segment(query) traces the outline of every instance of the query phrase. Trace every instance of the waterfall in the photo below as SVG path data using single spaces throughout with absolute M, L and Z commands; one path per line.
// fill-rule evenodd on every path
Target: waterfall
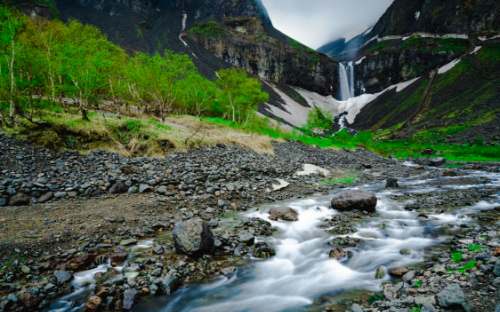
M 355 96 L 354 85 L 354 70 L 353 61 L 346 63 L 339 63 L 339 100 L 346 100 L 350 98 Z

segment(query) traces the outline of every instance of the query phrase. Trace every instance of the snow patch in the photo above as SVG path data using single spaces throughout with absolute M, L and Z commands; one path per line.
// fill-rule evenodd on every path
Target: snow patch
M 481 36 L 477 38 L 481 41 L 484 41 L 496 39 L 500 38 L 500 34 L 498 34 L 496 35 L 491 37 Z
M 443 74 L 449 71 L 455 67 L 461 60 L 460 58 L 458 59 L 456 59 L 447 64 L 444 65 L 438 69 L 438 74 Z
M 321 175 L 325 177 L 329 175 L 330 173 L 330 171 L 321 167 L 315 165 L 309 164 L 304 164 L 303 166 L 303 170 L 301 171 L 296 172 L 296 175 L 301 176 L 317 175 Z
M 356 65 L 360 65 L 366 58 L 366 56 L 363 56 L 363 57 L 356 61 L 355 64 Z
M 402 91 L 415 82 L 421 78 L 419 77 L 418 77 L 411 80 L 404 82 L 399 83 L 395 85 L 396 87 L 396 92 L 398 93 Z
M 421 13 L 422 12 L 419 11 L 415 12 L 415 20 L 419 20 Z
M 273 184 L 272 187 L 272 191 L 278 191 L 283 189 L 289 186 L 291 184 L 286 181 L 282 179 L 276 179 L 277 184 Z
M 482 46 L 476 46 L 473 51 L 468 54 L 473 55 L 474 55 L 481 50 Z

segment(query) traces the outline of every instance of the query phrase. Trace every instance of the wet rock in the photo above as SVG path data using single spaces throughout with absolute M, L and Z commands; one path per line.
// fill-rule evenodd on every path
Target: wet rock
M 389 178 L 386 180 L 386 184 L 385 187 L 388 188 L 398 188 L 399 186 L 398 179 L 394 178 Z
M 298 212 L 291 208 L 271 208 L 269 212 L 269 219 L 275 221 L 281 220 L 284 221 L 292 221 L 290 222 L 298 221 Z
M 428 148 L 424 149 L 421 153 L 424 155 L 431 155 L 435 154 L 435 151 L 434 150 L 430 148 Z
M 139 193 L 147 193 L 152 191 L 153 190 L 150 185 L 144 184 L 140 184 L 139 187 Z
M 137 290 L 133 289 L 134 288 L 130 288 L 126 290 L 125 290 L 123 294 L 123 309 L 126 310 L 131 310 L 135 302 L 137 294 L 138 294 Z
M 386 273 L 385 274 L 385 270 L 384 267 L 380 266 L 381 267 L 378 267 L 375 273 L 375 278 L 378 279 L 382 279 L 384 278 Z
M 329 253 L 329 257 L 338 260 L 340 260 L 346 257 L 347 255 L 345 251 L 341 248 L 339 247 L 335 247 L 331 249 Z
M 410 255 L 411 253 L 411 249 L 405 248 L 403 249 L 401 249 L 400 252 L 401 255 Z
M 101 305 L 102 303 L 102 299 L 98 296 L 90 296 L 85 305 L 85 310 L 88 311 L 97 311 Z
M 117 252 L 110 255 L 110 260 L 113 265 L 117 265 L 123 263 L 128 257 L 128 253 L 126 252 Z
M 165 250 L 163 247 L 163 246 L 156 245 L 158 246 L 154 246 L 153 250 L 154 254 L 159 255 L 160 255 L 164 254 Z
M 70 281 L 73 277 L 71 273 L 66 271 L 55 271 L 53 274 L 56 279 L 57 283 L 60 285 L 62 285 Z
M 406 273 L 402 276 L 403 281 L 408 282 L 412 281 L 415 277 L 416 274 L 415 271 L 410 271 Z
M 358 190 L 351 190 L 347 191 L 344 191 L 338 194 L 332 199 L 331 204 L 331 208 L 341 211 L 347 211 L 358 210 L 370 212 L 375 212 L 376 205 L 377 203 L 377 199 L 374 193 Z
M 109 193 L 114 194 L 123 194 L 128 192 L 128 188 L 129 188 L 124 182 L 120 181 L 118 181 L 111 186 L 109 190 Z
M 465 300 L 465 296 L 463 291 L 460 286 L 461 285 L 455 284 L 451 284 L 441 291 L 437 295 L 438 302 L 441 307 L 449 309 L 457 308 L 461 308 L 466 311 L 470 311 L 469 310 L 468 306 Z
M 205 253 L 212 253 L 214 246 L 214 238 L 212 233 L 206 222 L 205 222 L 199 218 L 194 218 L 187 221 L 176 223 L 173 230 L 173 235 L 175 246 L 177 253 L 184 254 L 191 256 L 199 256 Z
M 271 257 L 275 255 L 275 250 L 266 242 L 260 242 L 256 243 L 253 249 L 253 255 L 258 258 L 266 259 Z
M 439 167 L 445 164 L 447 160 L 441 157 L 437 157 L 439 158 L 433 158 L 428 161 L 428 165 L 431 166 L 435 167 Z
M 392 276 L 400 278 L 404 275 L 409 272 L 408 268 L 404 267 L 397 267 L 389 269 L 388 273 Z
M 238 237 L 239 242 L 240 242 L 246 245 L 250 246 L 254 244 L 255 240 L 255 236 L 248 232 L 243 232 L 239 234 L 239 239 Z
M 45 203 L 49 201 L 54 197 L 54 193 L 52 192 L 47 192 L 37 199 L 37 202 L 40 203 Z
M 11 197 L 9 201 L 9 205 L 12 206 L 18 206 L 29 205 L 31 201 L 31 199 L 27 194 L 20 192 Z
M 0 197 L 0 207 L 3 207 L 7 205 L 8 201 L 9 200 L 5 197 Z

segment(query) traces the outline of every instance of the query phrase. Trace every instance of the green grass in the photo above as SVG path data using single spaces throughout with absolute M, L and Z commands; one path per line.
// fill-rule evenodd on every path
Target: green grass
M 219 38 L 224 36 L 226 32 L 225 28 L 222 25 L 215 21 L 207 21 L 209 22 L 197 24 L 195 25 L 189 29 L 189 33 L 209 38 Z
M 203 118 L 204 121 L 263 135 L 269 136 L 273 138 L 299 142 L 321 148 L 338 148 L 351 149 L 364 148 L 384 156 L 391 156 L 399 159 L 418 158 L 430 157 L 422 154 L 423 150 L 430 148 L 437 152 L 433 157 L 439 156 L 454 162 L 477 162 L 500 161 L 500 145 L 464 144 L 458 144 L 440 143 L 437 139 L 426 136 L 407 139 L 393 140 L 388 140 L 383 138 L 384 131 L 376 132 L 361 132 L 356 135 L 351 135 L 346 132 L 340 132 L 333 136 L 329 137 L 316 137 L 297 130 L 289 132 L 283 131 L 276 127 L 272 127 L 268 121 L 260 119 L 243 124 L 239 124 L 219 118 Z
M 458 263 L 462 262 L 463 260 L 463 256 L 462 252 L 458 251 L 453 251 L 451 254 L 451 258 L 453 262 Z
M 336 178 L 325 179 L 320 182 L 321 184 L 329 186 L 338 186 L 351 185 L 357 182 L 357 176 L 353 175 L 349 175 L 351 176 L 348 176 Z

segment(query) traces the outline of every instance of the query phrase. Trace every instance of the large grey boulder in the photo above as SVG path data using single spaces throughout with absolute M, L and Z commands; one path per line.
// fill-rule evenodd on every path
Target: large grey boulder
M 31 201 L 31 199 L 27 194 L 20 192 L 10 198 L 9 203 L 10 206 L 18 206 L 29 205 Z
M 375 212 L 377 201 L 377 196 L 373 193 L 360 190 L 347 190 L 349 191 L 344 191 L 338 194 L 332 199 L 331 204 L 331 208 L 341 211 L 348 211 L 357 210 L 371 212 Z
M 195 218 L 185 221 L 176 223 L 173 230 L 173 237 L 177 253 L 185 254 L 194 257 L 211 252 L 214 247 L 214 239 L 211 231 L 206 222 L 205 222 L 199 218 Z
M 437 297 L 439 305 L 440 306 L 446 309 L 450 309 L 459 308 L 463 309 L 465 312 L 470 310 L 465 298 L 464 293 L 459 284 L 451 284 L 444 289 L 438 293 Z
M 288 221 L 298 221 L 298 212 L 291 208 L 271 208 L 269 212 L 269 219 L 275 221 L 279 220 Z

